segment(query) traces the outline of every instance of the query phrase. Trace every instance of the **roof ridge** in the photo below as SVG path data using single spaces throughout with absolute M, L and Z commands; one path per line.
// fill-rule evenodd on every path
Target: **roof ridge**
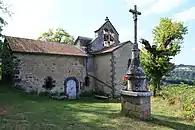
M 93 52 L 93 54 L 100 54 L 112 52 L 116 50 L 117 49 L 118 49 L 124 45 L 128 43 L 134 44 L 129 40 L 118 44 L 115 44 L 115 45 L 104 48 L 102 50 Z
M 57 42 L 50 42 L 38 40 L 31 39 L 25 38 L 16 37 L 10 36 L 6 36 L 5 39 L 11 48 L 11 49 L 13 52 L 28 53 L 44 53 L 51 54 L 68 55 L 74 55 L 83 56 L 87 56 L 87 54 L 82 51 L 74 45 L 68 44 L 64 44 Z
M 75 47 L 81 51 L 82 52 L 86 54 L 88 54 L 86 52 L 77 46 L 73 46 Z
M 53 42 L 40 40 L 38 39 L 26 38 L 13 36 L 6 36 L 4 37 L 9 37 L 13 38 L 22 39 L 35 41 L 39 41 L 45 44 L 52 44 L 65 45 L 70 45 L 71 47 L 71 44 L 63 44 L 59 42 Z M 74 45 L 73 44 L 73 46 L 74 46 Z
M 77 37 L 89 39 L 94 39 L 92 38 L 83 36 L 79 36 Z
M 120 34 L 118 32 L 110 20 L 109 19 L 105 21 L 98 29 L 94 31 L 95 33 L 101 29 L 105 24 L 109 22 L 118 35 Z

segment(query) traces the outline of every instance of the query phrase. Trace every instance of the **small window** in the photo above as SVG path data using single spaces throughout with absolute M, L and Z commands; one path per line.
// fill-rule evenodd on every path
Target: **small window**
M 111 28 L 110 30 L 110 33 L 113 34 L 114 34 L 114 32 Z
M 45 79 L 43 87 L 44 88 L 48 90 L 50 90 L 54 88 L 55 86 L 55 80 L 52 80 L 54 79 L 50 76 L 47 76 Z
M 89 86 L 90 82 L 90 80 L 88 76 L 86 76 L 85 79 L 85 86 Z
M 127 69 L 128 69 L 131 63 L 131 59 L 128 60 Z

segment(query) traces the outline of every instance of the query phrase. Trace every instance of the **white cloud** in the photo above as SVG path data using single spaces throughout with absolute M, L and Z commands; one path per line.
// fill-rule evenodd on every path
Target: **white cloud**
M 173 17 L 173 19 L 180 21 L 187 22 L 185 21 L 195 20 L 195 6 L 193 7 L 192 7 L 182 12 L 176 13 Z
M 185 1 L 183 0 L 125 0 L 126 3 L 130 5 L 129 6 L 133 7 L 132 5 L 136 4 L 140 9 L 141 10 L 143 15 L 146 16 L 152 14 L 159 14 L 163 13 L 168 12 L 173 9 L 178 7 Z
M 180 6 L 184 0 L 158 0 L 149 7 L 148 8 L 148 9 L 145 14 L 149 14 L 154 13 L 158 14 L 168 12 L 171 10 Z
M 8 21 L 8 25 L 6 26 L 4 30 L 4 34 L 7 35 L 22 37 L 35 38 L 42 32 L 48 30 L 48 28 L 57 26 L 57 23 L 54 22 L 50 16 L 53 12 L 53 7 L 55 7 L 54 2 L 54 0 L 9 0 L 5 2 L 8 4 L 11 4 L 11 11 L 14 12 L 14 13 L 11 18 L 12 19 L 6 20 Z M 47 20 L 47 21 L 45 20 L 46 18 Z
M 192 48 L 193 51 L 195 51 L 195 48 Z

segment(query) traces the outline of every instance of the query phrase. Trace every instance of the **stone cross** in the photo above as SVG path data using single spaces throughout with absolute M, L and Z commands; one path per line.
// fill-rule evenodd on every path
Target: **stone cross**
M 135 4 L 134 9 L 130 9 L 129 12 L 131 12 L 133 14 L 134 24 L 134 44 L 132 50 L 132 56 L 130 65 L 127 72 L 128 78 L 128 82 L 129 80 L 127 90 L 130 90 L 136 92 L 146 92 L 147 90 L 146 84 L 145 81 L 145 77 L 144 72 L 140 64 L 140 59 L 139 54 L 140 56 L 139 52 L 137 40 L 137 16 L 142 14 L 140 13 L 142 12 L 137 11 L 137 7 Z
M 140 119 L 147 119 L 150 117 L 151 113 L 151 109 L 150 98 L 152 95 L 152 93 L 147 90 L 146 78 L 145 77 L 144 72 L 140 64 L 139 52 L 137 40 L 137 16 L 142 14 L 140 13 L 142 12 L 138 12 L 136 6 L 135 4 L 134 9 L 135 10 L 130 9 L 129 12 L 133 13 L 135 37 L 134 45 L 132 51 L 132 58 L 129 60 L 130 64 L 130 65 L 127 72 L 128 80 L 128 85 L 126 89 L 127 90 L 121 90 L 121 104 L 122 109 L 121 110 L 123 114 L 132 117 L 136 117 Z
M 130 9 L 129 12 L 131 12 L 133 14 L 134 24 L 134 49 L 138 49 L 137 36 L 137 16 L 142 14 L 140 13 L 142 12 L 137 11 L 137 7 L 138 6 L 134 5 L 134 9 Z

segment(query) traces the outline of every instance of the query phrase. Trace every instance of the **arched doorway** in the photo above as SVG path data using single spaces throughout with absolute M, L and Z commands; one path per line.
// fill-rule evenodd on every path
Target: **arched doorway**
M 77 97 L 78 93 L 78 86 L 79 88 L 78 84 L 79 86 L 78 81 L 75 77 L 69 77 L 65 79 L 64 84 L 64 88 L 65 94 L 68 98 L 73 99 L 75 99 Z

